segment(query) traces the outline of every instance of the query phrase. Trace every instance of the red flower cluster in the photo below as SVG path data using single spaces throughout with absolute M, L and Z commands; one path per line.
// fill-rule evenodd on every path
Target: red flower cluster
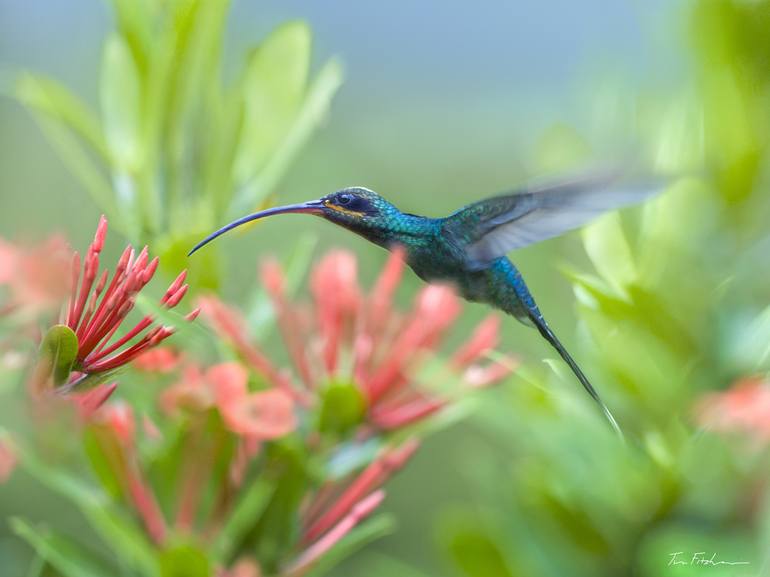
M 235 348 L 249 365 L 273 385 L 287 392 L 303 404 L 311 404 L 324 382 L 344 379 L 357 385 L 366 398 L 368 422 L 376 428 L 386 430 L 399 428 L 419 421 L 445 407 L 450 401 L 450 396 L 426 392 L 413 384 L 415 368 L 427 354 L 436 350 L 448 328 L 454 323 L 461 309 L 460 300 L 449 286 L 428 285 L 420 291 L 411 310 L 405 315 L 393 307 L 393 296 L 402 276 L 404 266 L 401 251 L 396 250 L 391 256 L 370 294 L 363 294 L 358 284 L 356 260 L 350 253 L 341 251 L 332 252 L 323 258 L 312 272 L 311 286 L 315 307 L 309 308 L 290 302 L 286 293 L 284 276 L 278 264 L 270 260 L 261 268 L 262 280 L 274 304 L 281 332 L 301 385 L 297 385 L 291 376 L 280 370 L 250 341 L 237 313 L 214 297 L 205 297 L 200 300 L 201 309 L 215 330 Z M 510 373 L 513 363 L 476 364 L 497 344 L 499 323 L 494 315 L 482 322 L 468 341 L 453 355 L 450 366 L 470 386 L 481 386 L 498 381 Z
M 77 251 L 72 258 L 72 290 L 64 322 L 78 337 L 78 350 L 75 369 L 84 374 L 100 373 L 116 369 L 128 363 L 144 352 L 160 343 L 174 332 L 174 327 L 154 326 L 154 318 L 147 314 L 132 328 L 121 337 L 111 342 L 124 320 L 134 307 L 136 297 L 152 278 L 158 266 L 158 258 L 149 259 L 147 246 L 137 256 L 132 246 L 127 246 L 120 258 L 110 282 L 108 269 L 99 273 L 100 257 L 107 231 L 107 221 L 103 215 L 99 222 L 95 236 L 83 260 L 81 273 L 81 259 Z M 189 289 L 184 283 L 187 271 L 182 271 L 161 299 L 161 305 L 168 309 L 176 307 Z M 198 314 L 197 310 L 187 315 L 186 320 L 193 320 Z

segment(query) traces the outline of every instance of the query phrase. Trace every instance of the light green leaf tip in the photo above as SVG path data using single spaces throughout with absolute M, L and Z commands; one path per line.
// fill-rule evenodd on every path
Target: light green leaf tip
M 601 217 L 583 229 L 582 234 L 585 249 L 594 266 L 603 279 L 612 287 L 618 296 L 627 298 L 627 287 L 636 281 L 638 275 L 632 254 L 623 230 L 619 214 L 615 213 L 609 213 Z

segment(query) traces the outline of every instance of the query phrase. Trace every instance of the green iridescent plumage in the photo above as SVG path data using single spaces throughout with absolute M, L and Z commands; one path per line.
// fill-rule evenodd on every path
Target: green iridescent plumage
M 244 217 L 218 230 L 195 246 L 190 254 L 220 235 L 243 223 L 279 213 L 312 213 L 331 221 L 387 249 L 403 246 L 409 267 L 424 281 L 452 282 L 465 299 L 488 304 L 535 328 L 554 347 L 589 393 L 597 402 L 612 425 L 619 432 L 615 420 L 589 381 L 547 324 L 518 270 L 506 256 L 509 251 L 559 235 L 582 225 L 603 212 L 639 202 L 653 191 L 653 187 L 625 188 L 616 186 L 616 174 L 605 173 L 584 178 L 524 189 L 471 204 L 444 218 L 430 218 L 402 212 L 375 192 L 361 187 L 346 188 L 314 201 L 270 209 Z

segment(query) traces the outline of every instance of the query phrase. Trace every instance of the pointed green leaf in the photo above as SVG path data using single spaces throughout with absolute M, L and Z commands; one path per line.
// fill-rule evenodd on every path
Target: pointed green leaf
M 395 519 L 390 515 L 380 515 L 366 521 L 352 530 L 323 556 L 318 561 L 306 575 L 310 577 L 319 577 L 328 574 L 329 570 L 361 549 L 368 544 L 393 532 L 395 525 Z
M 226 563 L 230 558 L 247 533 L 259 519 L 262 513 L 269 502 L 275 491 L 275 485 L 263 479 L 256 479 L 242 494 L 228 516 L 224 525 L 217 535 L 214 545 L 214 554 L 219 561 Z
M 136 169 L 140 163 L 141 145 L 139 132 L 141 125 L 141 87 L 137 69 L 129 47 L 122 36 L 114 33 L 108 37 L 104 48 L 100 81 L 100 97 L 105 136 L 115 167 L 122 172 L 130 172 Z
M 594 266 L 599 273 L 615 291 L 617 295 L 625 297 L 627 293 L 627 287 L 636 280 L 637 275 L 632 254 L 623 231 L 619 214 L 615 212 L 604 215 L 583 229 L 582 233 L 585 249 Z
M 19 79 L 16 86 L 16 95 L 22 103 L 33 111 L 59 123 L 70 130 L 83 141 L 90 146 L 92 150 L 106 159 L 108 157 L 107 150 L 97 119 L 76 96 L 58 82 L 42 76 L 30 74 L 23 74 Z
M 157 575 L 157 564 L 152 547 L 145 535 L 134 520 L 126 518 L 110 501 L 100 489 L 66 472 L 60 468 L 50 467 L 37 459 L 29 452 L 25 452 L 22 461 L 23 468 L 43 485 L 69 500 L 76 505 L 103 541 L 120 560 L 125 565 L 141 571 L 144 576 L 151 577 Z
M 56 388 L 67 381 L 76 359 L 78 351 L 78 340 L 76 335 L 67 325 L 54 325 L 46 334 L 40 346 L 39 355 L 39 368 L 47 376 L 46 380 L 51 379 Z
M 78 544 L 66 537 L 48 530 L 36 528 L 19 518 L 11 518 L 10 523 L 11 527 L 15 534 L 26 541 L 44 559 L 66 577 L 110 577 L 116 574 L 116 568 L 107 566 L 102 560 L 97 558 Z
M 284 137 L 275 147 L 268 161 L 255 177 L 244 184 L 237 194 L 231 213 L 235 215 L 241 215 L 252 208 L 274 188 L 287 169 L 290 163 L 325 116 L 333 96 L 342 82 L 342 68 L 337 60 L 331 60 L 322 68 L 309 90 L 299 111 Z
M 514 573 L 509 566 L 504 552 L 486 528 L 475 518 L 466 517 L 462 523 L 453 524 L 444 528 L 442 538 L 444 545 L 457 567 L 468 577 L 474 577 L 481 575 L 488 577 L 514 577 Z
M 234 166 L 234 176 L 237 183 L 244 183 L 260 170 L 276 145 L 286 134 L 300 106 L 305 92 L 310 59 L 311 37 L 309 28 L 303 22 L 292 22 L 276 28 L 253 53 L 247 65 L 242 87 L 245 110 L 244 123 L 240 145 Z
M 105 162 L 109 163 L 109 154 L 99 132 L 98 124 L 86 110 L 73 103 L 69 106 L 60 102 L 46 91 L 49 81 L 31 76 L 24 76 L 17 86 L 17 95 L 30 109 L 44 134 L 72 172 L 82 183 L 101 210 L 111 216 L 113 225 L 123 232 L 127 232 L 121 215 L 117 210 L 114 193 L 109 183 L 93 158 L 92 150 L 97 150 Z M 65 109 L 60 111 L 57 106 Z

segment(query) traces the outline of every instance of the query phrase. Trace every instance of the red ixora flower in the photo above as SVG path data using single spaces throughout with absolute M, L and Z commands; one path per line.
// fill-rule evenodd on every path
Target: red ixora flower
M 696 419 L 700 425 L 712 430 L 724 433 L 739 433 L 749 436 L 759 447 L 766 446 L 770 441 L 770 383 L 760 377 L 750 377 L 739 380 L 729 389 L 723 392 L 710 393 L 702 397 L 696 407 Z
M 215 330 L 233 346 L 254 370 L 276 386 L 290 393 L 301 403 L 311 404 L 321 385 L 332 380 L 353 382 L 360 388 L 366 402 L 368 422 L 378 429 L 391 430 L 417 422 L 447 406 L 451 400 L 451 393 L 428 392 L 414 384 L 416 367 L 440 345 L 441 339 L 457 318 L 461 309 L 460 300 L 451 287 L 444 285 L 428 285 L 420 290 L 411 309 L 405 314 L 395 309 L 392 298 L 403 274 L 404 264 L 402 250 L 394 250 L 370 293 L 365 295 L 358 284 L 356 259 L 350 252 L 334 251 L 326 255 L 312 270 L 311 289 L 315 307 L 309 307 L 290 302 L 286 292 L 284 274 L 276 261 L 268 261 L 261 268 L 262 281 L 273 302 L 282 336 L 301 385 L 297 385 L 287 373 L 278 369 L 249 339 L 239 314 L 211 295 L 200 299 L 201 309 Z M 468 341 L 451 357 L 450 367 L 467 386 L 478 387 L 496 382 L 508 375 L 514 366 L 513 362 L 478 363 L 497 345 L 499 334 L 499 319 L 494 314 L 481 322 Z M 452 380 L 451 374 L 443 373 L 436 381 Z
M 126 317 L 134 307 L 136 297 L 152 278 L 158 266 L 158 258 L 149 259 L 147 246 L 143 248 L 137 256 L 133 247 L 127 246 L 119 260 L 111 280 L 107 269 L 99 273 L 100 257 L 107 231 L 107 219 L 101 216 L 94 239 L 81 263 L 80 255 L 75 251 L 72 261 L 71 295 L 67 306 L 63 313 L 63 323 L 76 333 L 78 340 L 78 350 L 74 370 L 86 374 L 102 373 L 119 368 L 170 336 L 176 329 L 166 326 L 156 326 L 152 315 L 146 315 L 132 328 L 118 338 L 114 338 Z M 182 271 L 169 287 L 161 300 L 161 305 L 168 310 L 177 306 L 189 288 L 185 283 L 186 271 Z M 185 317 L 191 321 L 199 314 L 197 309 Z
M 357 525 L 376 510 L 386 496 L 382 486 L 410 460 L 419 447 L 419 441 L 410 439 L 399 446 L 385 448 L 376 459 L 361 471 L 346 478 L 327 482 L 311 495 L 306 501 L 300 516 L 301 532 L 301 540 L 304 548 L 283 574 L 287 577 L 300 577 L 312 569 L 318 560 Z

